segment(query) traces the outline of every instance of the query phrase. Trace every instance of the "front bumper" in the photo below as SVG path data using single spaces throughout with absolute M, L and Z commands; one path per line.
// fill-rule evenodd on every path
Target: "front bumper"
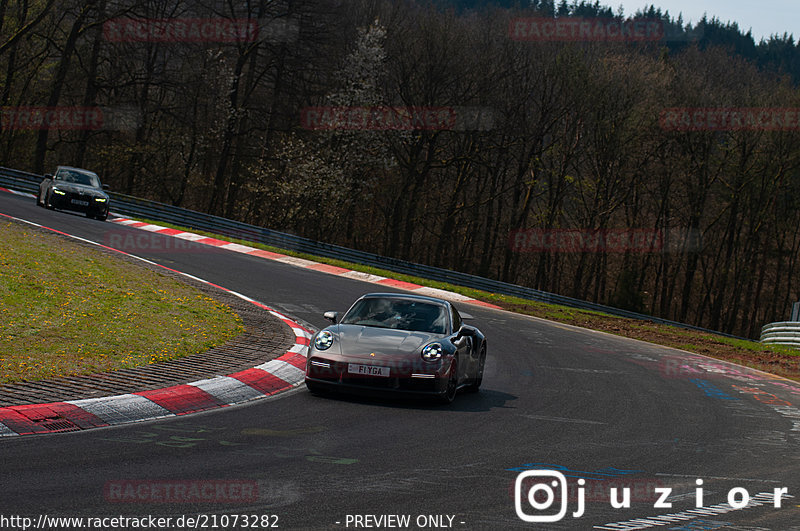
M 96 201 L 95 196 L 88 195 L 65 191 L 57 194 L 54 190 L 50 192 L 49 202 L 52 207 L 62 210 L 67 210 L 80 212 L 95 216 L 107 215 L 109 208 L 109 201 Z
M 391 393 L 435 396 L 443 394 L 447 387 L 448 376 L 440 374 L 439 365 L 425 366 L 416 366 L 400 370 L 390 367 L 390 376 L 386 377 L 353 374 L 348 371 L 349 362 L 313 357 L 307 360 L 305 382 L 317 388 L 336 390 L 375 393 Z M 362 363 L 355 360 L 351 363 Z M 379 362 L 375 365 L 386 365 Z

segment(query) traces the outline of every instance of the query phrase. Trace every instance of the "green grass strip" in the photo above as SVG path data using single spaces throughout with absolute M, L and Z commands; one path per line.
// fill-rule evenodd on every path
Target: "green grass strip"
M 83 374 L 141 366 L 201 352 L 222 344 L 244 331 L 241 320 L 229 307 L 209 297 L 197 289 L 168 276 L 59 236 L 8 222 L 0 222 L 0 383 Z

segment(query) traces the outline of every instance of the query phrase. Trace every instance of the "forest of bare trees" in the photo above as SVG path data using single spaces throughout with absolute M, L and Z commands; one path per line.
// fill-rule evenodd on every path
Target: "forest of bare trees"
M 113 1 L 0 0 L 0 165 L 43 173 L 63 163 L 95 170 L 113 190 L 389 256 L 458 270 L 751 337 L 767 322 L 784 319 L 800 291 L 800 71 L 800 48 L 789 35 L 758 43 L 734 26 L 707 19 L 691 27 L 655 8 L 639 17 L 660 22 L 667 36 L 656 39 L 575 39 L 513 38 L 514 22 L 572 17 L 623 20 L 621 14 L 591 2 L 477 2 L 454 9 L 451 2 L 396 0 Z M 658 245 L 648 249 L 544 249 L 529 246 L 532 236 L 618 233 L 626 230 L 658 234 Z M 238 37 L 175 34 L 175 21 L 211 21 L 256 24 Z M 102 111 L 103 120 L 32 124 L 36 109 L 86 115 L 87 109 Z M 386 114 L 367 125 L 340 121 L 342 109 Z M 171 25 L 173 33 L 143 34 L 139 30 L 155 23 Z M 704 123 L 684 121 L 703 109 Z M 767 109 L 770 121 L 754 119 Z

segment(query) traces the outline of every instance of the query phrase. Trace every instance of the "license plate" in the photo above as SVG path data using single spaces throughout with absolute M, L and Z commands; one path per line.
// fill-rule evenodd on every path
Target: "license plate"
M 73 204 L 83 206 L 88 206 L 89 204 L 89 202 L 87 201 L 75 199 L 72 199 L 71 202 Z
M 390 368 L 377 366 L 356 364 L 352 364 L 348 364 L 348 372 L 352 374 L 357 374 L 367 376 L 390 377 Z

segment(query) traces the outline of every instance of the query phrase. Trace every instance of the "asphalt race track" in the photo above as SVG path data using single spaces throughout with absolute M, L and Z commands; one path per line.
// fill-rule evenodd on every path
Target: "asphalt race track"
M 800 384 L 667 348 L 480 307 L 459 305 L 486 334 L 490 351 L 482 392 L 459 395 L 451 407 L 422 402 L 312 396 L 303 388 L 242 406 L 139 424 L 52 435 L 0 438 L 0 528 L 18 530 L 11 516 L 39 517 L 172 517 L 172 528 L 244 529 L 264 529 L 276 523 L 280 529 L 593 529 L 761 529 L 800 529 Z M 321 312 L 346 309 L 358 295 L 379 289 L 373 285 L 217 249 L 163 252 L 164 244 L 125 250 L 247 295 L 318 328 L 326 325 Z M 125 240 L 110 236 L 135 229 L 35 207 L 35 200 L 0 192 L 0 212 L 105 244 Z M 559 511 L 560 493 L 549 507 L 534 508 L 523 495 L 522 511 L 540 522 L 525 523 L 516 512 L 514 482 L 521 471 L 558 469 L 568 484 L 567 514 L 559 522 L 541 523 L 541 518 Z M 601 493 L 608 487 L 631 488 L 630 508 L 614 508 Z M 744 489 L 756 503 L 739 509 L 723 505 L 732 489 Z M 698 478 L 703 480 L 703 506 L 717 508 L 693 513 Z M 654 487 L 669 488 L 668 508 L 655 507 Z M 585 513 L 576 518 L 578 479 L 584 479 Z M 776 509 L 771 499 L 775 488 L 787 488 L 788 495 Z M 198 525 L 178 527 L 178 517 L 200 517 Z M 167 237 L 151 234 L 150 242 Z M 744 491 L 733 491 L 737 502 Z

